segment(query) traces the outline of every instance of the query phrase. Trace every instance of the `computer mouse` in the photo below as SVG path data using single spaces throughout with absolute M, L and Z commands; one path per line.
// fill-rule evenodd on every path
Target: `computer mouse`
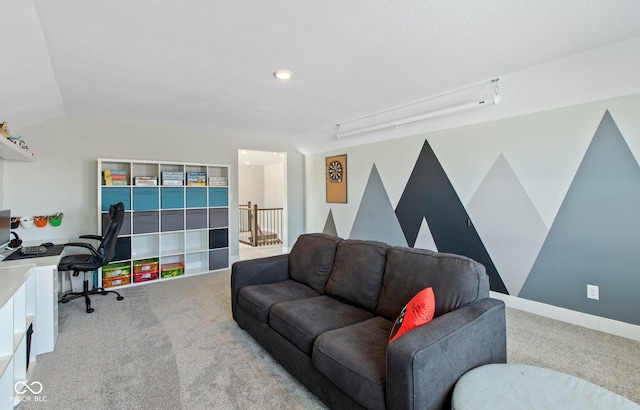
M 49 242 L 45 242 L 41 244 L 41 246 L 48 247 L 54 246 L 53 245 L 53 243 Z

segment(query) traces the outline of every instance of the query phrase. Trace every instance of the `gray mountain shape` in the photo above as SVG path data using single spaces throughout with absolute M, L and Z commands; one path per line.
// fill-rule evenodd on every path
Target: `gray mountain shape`
M 640 326 L 640 299 L 637 294 L 640 287 L 640 277 L 637 258 L 640 239 L 640 167 L 608 110 L 604 115 L 571 184 L 545 241 L 519 296 L 525 298 Z M 599 286 L 600 300 L 591 300 L 586 297 L 586 284 Z
M 351 239 L 360 239 L 375 240 L 398 246 L 407 246 L 407 242 L 380 176 L 374 163 L 363 194 L 349 237 Z
M 338 236 L 336 227 L 332 212 L 332 210 L 330 209 L 323 229 L 323 233 L 330 234 L 328 235 Z

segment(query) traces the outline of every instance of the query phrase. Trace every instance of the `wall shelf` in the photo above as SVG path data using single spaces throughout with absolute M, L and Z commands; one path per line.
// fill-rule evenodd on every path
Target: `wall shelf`
M 8 139 L 4 137 L 0 137 L 0 158 L 7 160 L 18 161 L 33 161 L 34 159 L 31 153 L 27 152 L 13 143 Z

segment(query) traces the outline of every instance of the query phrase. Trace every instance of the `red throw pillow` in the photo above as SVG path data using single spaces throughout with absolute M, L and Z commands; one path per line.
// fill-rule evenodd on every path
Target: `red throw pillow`
M 416 294 L 407 304 L 402 310 L 395 322 L 390 334 L 389 344 L 405 333 L 417 327 L 425 324 L 431 321 L 435 312 L 435 298 L 432 287 L 428 287 Z

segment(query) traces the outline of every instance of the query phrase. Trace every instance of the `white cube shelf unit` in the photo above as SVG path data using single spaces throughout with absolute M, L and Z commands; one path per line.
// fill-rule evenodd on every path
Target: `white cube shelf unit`
M 19 395 L 16 391 L 16 383 L 22 382 L 26 384 L 36 361 L 36 355 L 31 345 L 31 339 L 32 325 L 35 321 L 36 301 L 36 281 L 35 268 L 31 265 L 0 269 L 0 409 L 12 409 L 15 405 L 20 403 Z M 19 385 L 18 391 L 25 390 Z
M 229 216 L 228 185 L 229 167 L 225 165 L 150 161 L 142 160 L 102 159 L 98 161 L 98 193 L 99 233 L 107 232 L 110 221 L 108 211 L 111 204 L 123 202 L 125 206 L 125 220 L 116 244 L 116 256 L 113 262 L 100 271 L 99 279 L 104 287 L 132 285 L 205 273 L 229 267 Z M 106 180 L 105 175 L 111 175 L 111 183 Z M 109 272 L 115 265 L 117 273 Z

